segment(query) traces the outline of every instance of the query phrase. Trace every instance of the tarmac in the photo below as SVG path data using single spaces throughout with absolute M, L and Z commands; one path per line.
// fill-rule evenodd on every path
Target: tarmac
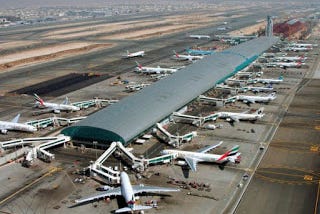
M 320 73 L 318 65 L 313 79 L 307 76 L 309 68 L 283 70 L 279 69 L 267 69 L 263 77 L 276 79 L 281 73 L 285 80 L 282 84 L 274 85 L 278 98 L 267 105 L 253 104 L 249 106 L 239 102 L 218 109 L 214 106 L 192 103 L 193 110 L 189 114 L 206 114 L 215 111 L 229 111 L 242 112 L 251 108 L 265 107 L 266 116 L 262 120 L 255 123 L 243 122 L 232 125 L 224 120 L 216 121 L 224 127 L 212 131 L 186 124 L 175 124 L 168 127 L 169 131 L 182 133 L 196 130 L 199 134 L 192 142 L 184 144 L 181 149 L 193 151 L 207 145 L 224 141 L 223 145 L 213 153 L 221 154 L 236 144 L 240 145 L 242 159 L 240 164 L 229 164 L 223 167 L 216 164 L 198 164 L 198 171 L 194 173 L 176 165 L 176 162 L 149 167 L 140 179 L 128 170 L 132 183 L 181 188 L 181 192 L 162 195 L 141 196 L 138 202 L 142 204 L 151 200 L 157 200 L 158 208 L 145 212 L 152 213 L 232 213 L 236 208 L 236 213 L 288 213 L 316 213 L 319 194 L 319 173 L 317 167 L 319 163 L 318 131 L 319 80 L 315 79 Z M 100 213 L 112 212 L 124 204 L 120 198 L 103 200 L 71 208 L 76 199 L 96 193 L 95 188 L 104 183 L 98 177 L 90 178 L 81 175 L 79 171 L 90 164 L 103 151 L 92 148 L 69 147 L 65 149 L 57 148 L 51 151 L 56 155 L 56 160 L 51 163 L 44 163 L 38 159 L 30 169 L 22 168 L 20 164 L 14 162 L 1 168 L 7 173 L 1 173 L 0 180 L 3 185 L 0 196 L 0 211 L 10 213 L 87 213 L 91 212 Z M 149 50 L 146 56 L 138 61 L 146 65 L 171 67 L 185 65 L 169 60 L 171 48 L 179 51 L 188 46 L 196 44 L 209 47 L 218 43 L 210 41 L 197 41 L 185 38 L 185 34 L 181 33 L 160 38 L 134 42 L 126 41 L 115 47 L 93 53 L 17 69 L 11 72 L 0 74 L 0 90 L 14 90 L 35 85 L 39 82 L 65 75 L 74 70 L 80 73 L 87 73 L 88 70 L 110 75 L 108 79 L 94 83 L 78 90 L 72 90 L 67 94 L 47 96 L 50 100 L 61 102 L 66 95 L 74 102 L 99 97 L 119 99 L 130 95 L 121 84 L 111 86 L 118 78 L 132 82 L 152 82 L 148 76 L 133 73 L 134 60 L 120 60 L 119 57 L 125 48 L 134 47 Z M 8 119 L 18 112 L 24 111 L 24 120 L 31 118 L 32 100 L 30 95 L 14 95 L 0 98 L 0 118 Z M 130 145 L 136 155 L 145 155 L 156 156 L 162 148 L 170 147 L 156 138 L 152 138 L 143 145 Z M 269 12 L 260 10 L 261 14 L 255 13 L 232 21 L 233 29 L 251 24 L 265 16 Z M 47 135 L 51 130 L 45 129 L 36 134 L 11 133 L 7 136 L 0 136 L 0 140 L 28 136 Z M 78 112 L 73 112 L 68 116 L 77 116 L 90 114 L 99 108 L 93 108 Z M 112 158 L 106 162 L 106 166 L 116 166 L 122 168 L 123 163 Z M 211 25 L 198 31 L 205 34 L 211 34 L 216 30 Z M 308 64 L 312 70 L 313 63 L 318 61 L 317 57 L 310 57 Z M 46 31 L 37 31 L 31 37 L 35 37 Z M 76 182 L 76 178 L 82 178 L 84 182 Z M 40 80 L 32 81 L 40 74 Z M 210 188 L 198 188 L 204 184 Z M 308 105 L 304 104 L 308 96 Z M 191 186 L 197 183 L 197 189 Z

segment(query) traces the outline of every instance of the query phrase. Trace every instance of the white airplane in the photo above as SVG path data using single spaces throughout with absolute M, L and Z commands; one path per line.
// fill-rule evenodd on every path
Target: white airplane
M 250 110 L 241 113 L 227 112 L 219 112 L 219 118 L 222 118 L 227 120 L 225 121 L 232 122 L 240 122 L 238 121 L 243 120 L 254 121 L 260 119 L 264 116 L 263 112 L 264 110 L 263 106 L 262 108 L 260 108 L 256 111 L 253 113 L 249 113 Z
M 266 66 L 269 67 L 279 67 L 284 69 L 289 68 L 301 68 L 302 65 L 304 65 L 306 64 L 299 61 L 297 62 L 277 62 L 267 63 Z
M 308 47 L 319 46 L 317 44 L 303 43 L 305 44 L 301 43 L 293 43 L 288 46 L 290 47 Z
M 197 163 L 200 162 L 212 162 L 222 164 L 229 162 L 236 163 L 240 163 L 241 159 L 240 153 L 238 153 L 239 147 L 238 145 L 235 146 L 222 155 L 212 154 L 208 154 L 209 151 L 216 148 L 222 144 L 222 140 L 219 144 L 205 147 L 195 152 L 190 151 L 172 150 L 165 150 L 161 151 L 161 154 L 165 155 L 166 154 L 171 154 L 176 158 L 184 159 L 186 161 L 182 163 L 183 165 L 188 164 L 188 165 L 192 171 L 197 171 Z
M 173 51 L 175 55 L 174 54 L 174 59 L 181 60 L 186 60 L 191 61 L 196 60 L 203 59 L 204 56 L 200 56 L 186 55 L 181 55 L 177 53 L 174 51 Z
M 203 38 L 210 39 L 210 36 L 208 35 L 189 35 L 190 38 L 201 39 Z
M 36 107 L 41 108 L 47 108 L 49 112 L 50 111 L 54 111 L 53 112 L 58 114 L 59 113 L 62 111 L 79 111 L 80 109 L 79 107 L 72 105 L 68 104 L 68 98 L 66 97 L 65 101 L 61 104 L 45 102 L 36 94 L 34 94 L 36 102 Z
M 31 125 L 20 123 L 18 123 L 20 116 L 20 114 L 18 114 L 13 120 L 9 122 L 7 121 L 0 121 L 0 129 L 2 134 L 7 134 L 8 130 L 15 130 L 27 132 L 33 132 L 37 131 L 37 128 Z
M 268 92 L 273 91 L 273 87 L 270 85 L 266 87 L 247 86 L 241 88 L 241 89 L 243 92 L 250 91 L 254 92 L 255 93 L 264 92 Z
M 178 69 L 168 68 L 161 68 L 160 66 L 156 67 L 147 67 L 143 66 L 136 61 L 135 61 L 137 65 L 136 70 L 137 72 L 149 74 L 159 74 L 163 73 L 164 74 L 169 73 L 173 73 L 177 71 L 178 71 Z
M 271 84 L 276 84 L 282 82 L 283 82 L 283 77 L 281 76 L 277 79 L 268 79 L 256 78 L 251 80 L 256 83 Z
M 253 77 L 251 76 L 256 75 L 258 77 L 262 76 L 263 75 L 263 71 L 256 72 L 252 72 L 238 71 L 240 72 L 236 73 L 236 76 L 243 77 Z
M 242 95 L 238 95 L 238 100 L 240 100 L 245 103 L 249 103 L 264 102 L 266 103 L 274 100 L 275 98 L 276 100 L 276 93 L 274 92 L 266 96 L 256 96 Z
M 152 186 L 138 185 L 131 185 L 128 175 L 124 172 L 120 172 L 120 180 L 121 186 L 116 188 L 110 189 L 102 193 L 96 194 L 83 199 L 75 200 L 76 204 L 76 205 L 87 202 L 104 198 L 114 196 L 120 196 L 124 197 L 125 201 L 128 206 L 128 207 L 121 208 L 115 211 L 115 213 L 131 212 L 136 211 L 149 209 L 153 208 L 151 206 L 147 206 L 137 205 L 136 203 L 135 194 L 152 192 L 150 193 L 168 192 L 172 192 L 181 191 L 178 189 Z
M 308 57 L 300 56 L 287 57 L 289 56 L 285 57 L 278 57 L 272 58 L 276 61 L 280 61 L 289 62 L 304 62 L 307 58 Z
M 130 53 L 127 49 L 127 54 L 122 56 L 124 58 L 128 58 L 139 57 L 143 57 L 145 55 L 145 51 L 140 51 L 132 53 Z
M 302 51 L 309 51 L 313 49 L 312 46 L 310 47 L 305 46 L 307 47 L 298 47 L 292 46 L 294 47 L 288 47 L 283 50 L 285 50 L 297 52 Z

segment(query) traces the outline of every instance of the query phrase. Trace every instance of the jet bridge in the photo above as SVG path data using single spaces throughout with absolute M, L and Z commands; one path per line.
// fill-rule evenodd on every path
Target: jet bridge
M 167 163 L 171 161 L 173 158 L 173 154 L 165 155 L 149 159 L 139 158 L 138 158 L 131 153 L 128 148 L 125 148 L 121 142 L 113 142 L 107 150 L 93 163 L 89 166 L 90 171 L 93 173 L 97 174 L 107 180 L 108 182 L 113 183 L 120 183 L 120 172 L 118 171 L 113 170 L 111 167 L 107 167 L 102 164 L 114 153 L 114 152 L 119 151 L 131 161 L 131 163 L 132 169 L 136 169 L 138 171 L 143 171 L 151 164 L 163 163 Z
M 193 137 L 197 136 L 197 132 L 194 131 L 186 134 L 182 136 L 178 136 L 170 134 L 167 130 L 162 127 L 161 124 L 157 123 L 156 125 L 158 129 L 165 137 L 166 138 L 162 139 L 169 143 L 168 144 L 173 146 L 174 147 L 178 147 L 184 142 L 192 141 Z M 160 138 L 162 137 L 158 135 Z
M 198 127 L 203 125 L 204 123 L 209 121 L 213 121 L 217 120 L 220 116 L 220 113 L 215 113 L 205 116 L 200 117 L 198 116 L 187 115 L 175 112 L 174 112 L 172 116 L 175 118 L 174 121 L 176 118 L 184 120 L 189 120 L 193 121 L 192 124 L 198 126 Z
M 239 97 L 238 96 L 234 96 L 224 99 L 209 97 L 202 95 L 199 96 L 199 101 L 210 103 L 212 103 L 219 107 L 225 106 L 225 105 L 229 103 L 233 103 L 239 99 Z
M 92 164 L 89 167 L 91 171 L 107 179 L 109 182 L 114 183 L 119 183 L 120 181 L 120 172 L 116 171 L 102 165 L 109 157 L 111 155 L 117 150 L 119 151 L 131 161 L 131 165 L 133 169 L 137 169 L 139 171 L 143 171 L 147 163 L 144 159 L 140 159 L 136 157 L 126 148 L 125 148 L 121 142 L 113 142 L 107 150 Z
M 87 117 L 82 117 L 68 118 L 54 117 L 51 117 L 42 119 L 37 120 L 29 121 L 25 124 L 31 125 L 39 129 L 40 128 L 45 128 L 51 125 L 69 125 L 77 122 L 81 120 L 86 118 Z
M 58 135 L 58 136 L 51 140 L 50 140 L 47 142 L 36 146 L 29 151 L 26 156 L 26 162 L 27 160 L 30 164 L 34 159 L 38 158 L 42 159 L 48 162 L 52 161 L 55 157 L 54 158 L 54 154 L 52 154 L 45 150 L 62 144 L 64 144 L 72 139 L 68 136 L 62 135 Z
M 104 106 L 118 102 L 120 100 L 115 100 L 103 99 L 95 98 L 95 99 L 83 101 L 71 103 L 71 105 L 73 105 L 79 107 L 81 109 L 85 109 L 90 107 L 95 106 L 99 107 Z
M 183 120 L 191 121 L 192 124 L 199 127 L 200 125 L 201 127 L 204 122 L 204 118 L 199 116 L 195 116 L 182 114 L 178 112 L 173 112 L 171 116 L 172 120 L 175 122 Z

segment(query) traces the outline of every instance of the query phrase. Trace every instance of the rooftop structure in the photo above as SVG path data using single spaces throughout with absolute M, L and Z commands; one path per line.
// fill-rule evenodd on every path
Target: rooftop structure
M 75 139 L 89 141 L 95 141 L 109 143 L 115 141 L 119 141 L 126 145 L 137 137 L 142 133 L 151 128 L 158 122 L 166 118 L 173 112 L 181 108 L 203 93 L 209 90 L 217 84 L 222 82 L 226 79 L 245 67 L 255 60 L 258 56 L 279 40 L 275 37 L 261 37 L 214 54 L 184 68 L 168 77 L 157 82 L 147 87 L 133 95 L 125 98 L 118 102 L 98 112 L 91 115 L 78 123 L 63 130 L 62 133 Z

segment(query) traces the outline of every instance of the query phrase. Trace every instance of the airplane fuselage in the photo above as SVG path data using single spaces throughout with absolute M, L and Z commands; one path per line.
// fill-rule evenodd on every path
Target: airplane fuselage
M 283 82 L 283 80 L 281 79 L 261 79 L 260 78 L 252 80 L 258 83 L 271 84 L 275 84 Z
M 129 178 L 127 174 L 122 172 L 120 173 L 121 187 L 121 195 L 124 197 L 125 201 L 128 205 L 128 207 L 132 208 L 134 206 L 135 200 L 133 189 Z
M 129 53 L 128 54 L 123 56 L 125 58 L 141 57 L 143 57 L 145 55 L 145 51 L 137 51 L 139 52 Z
M 267 95 L 269 96 L 251 96 L 243 95 L 239 95 L 238 98 L 238 100 L 242 100 L 244 102 L 269 102 L 275 99 L 275 96 Z
M 1 132 L 5 134 L 7 130 L 15 130 L 27 132 L 33 132 L 37 131 L 37 128 L 31 125 L 24 124 L 20 123 L 8 122 L 4 121 L 0 121 L 0 128 Z
M 173 73 L 177 71 L 177 69 L 164 68 L 158 67 L 137 67 L 137 70 L 142 73 L 153 73 L 157 74 L 164 73 Z
M 219 112 L 219 118 L 226 119 L 227 121 L 231 121 L 232 119 L 230 118 L 234 117 L 238 118 L 240 120 L 246 120 L 253 121 L 259 119 L 260 119 L 265 115 L 263 114 L 251 114 L 241 113 L 225 112 Z
M 43 102 L 43 105 L 39 105 L 41 103 L 37 102 L 37 104 L 41 107 L 42 106 L 46 108 L 49 108 L 56 112 L 57 111 L 79 111 L 80 109 L 79 107 L 71 105 L 61 104 L 51 103 L 47 102 Z
M 187 151 L 169 150 L 164 150 L 164 153 L 171 154 L 173 154 L 176 158 L 180 158 L 182 159 L 186 157 L 193 158 L 197 160 L 199 161 L 197 162 L 212 162 L 221 163 L 225 161 L 226 160 L 220 161 L 217 160 L 222 156 L 220 155 L 212 154 L 202 153 Z

